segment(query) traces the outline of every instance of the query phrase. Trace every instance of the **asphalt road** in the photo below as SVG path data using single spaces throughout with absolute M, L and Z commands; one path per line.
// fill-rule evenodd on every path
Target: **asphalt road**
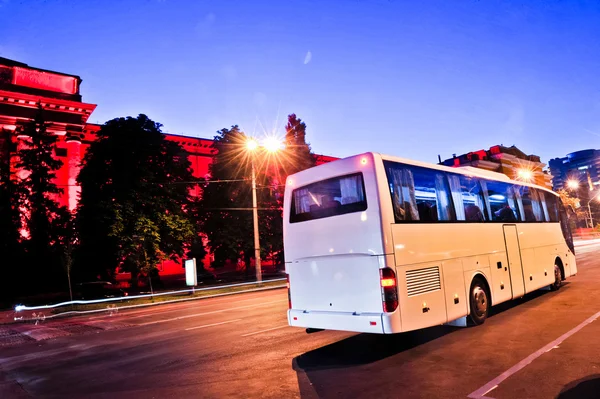
M 272 290 L 115 313 L 0 327 L 0 398 L 54 397 L 59 398 L 175 398 L 267 397 L 274 398 L 303 397 L 464 398 L 468 397 L 507 398 L 598 398 L 600 393 L 600 322 L 593 319 L 600 314 L 600 244 L 578 248 L 579 275 L 571 279 L 557 292 L 541 291 L 496 309 L 484 325 L 473 328 L 442 326 L 391 336 L 371 335 L 329 331 L 308 335 L 302 330 L 288 327 L 286 322 L 287 296 L 285 290 Z

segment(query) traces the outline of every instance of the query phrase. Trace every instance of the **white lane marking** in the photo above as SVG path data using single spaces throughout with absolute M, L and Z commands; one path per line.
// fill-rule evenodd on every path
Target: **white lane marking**
M 182 316 L 173 318 L 160 320 L 138 324 L 136 326 L 144 326 L 174 321 L 185 319 L 193 317 L 197 317 L 211 314 L 227 312 L 234 310 L 249 308 L 262 306 L 272 304 L 274 303 L 287 302 L 287 300 L 279 300 L 277 301 L 265 302 L 265 303 L 253 305 L 249 305 L 219 310 Z
M 555 340 L 546 345 L 519 362 L 483 386 L 468 395 L 468 398 L 477 399 L 484 398 L 487 392 L 497 386 L 512 375 L 519 371 L 531 363 L 537 358 L 547 352 L 551 349 L 560 345 L 565 340 L 580 330 L 587 325 L 593 322 L 600 317 L 600 312 L 596 313 L 569 331 L 565 333 Z
M 254 332 L 242 335 L 242 337 L 245 337 L 266 332 L 283 328 L 288 327 L 290 326 L 288 325 L 284 325 L 282 326 L 276 327 L 259 331 Z
M 495 385 L 483 394 L 484 395 L 483 397 L 493 390 L 499 386 L 497 385 Z
M 206 325 L 198 326 L 184 329 L 186 330 L 184 331 L 188 331 L 192 330 L 205 328 L 215 326 L 231 323 L 236 322 L 241 320 L 243 319 L 234 319 L 236 320 L 231 320 L 223 322 L 210 324 Z

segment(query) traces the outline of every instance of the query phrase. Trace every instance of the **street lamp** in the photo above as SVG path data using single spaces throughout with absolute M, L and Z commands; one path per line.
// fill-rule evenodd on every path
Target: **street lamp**
M 594 200 L 599 200 L 600 198 L 600 194 L 598 194 L 590 199 L 588 202 L 587 207 L 588 205 L 588 210 L 590 217 L 590 227 L 593 228 L 593 218 L 591 210 L 590 203 Z
M 259 148 L 259 144 L 255 139 L 251 138 L 246 143 L 246 149 L 250 152 L 251 166 L 252 190 L 252 204 L 253 216 L 254 238 L 255 265 L 257 282 L 262 282 L 262 277 L 259 232 L 257 197 L 256 186 L 255 153 Z M 264 140 L 264 147 L 268 152 L 273 153 L 277 152 L 281 147 L 280 141 L 270 137 Z
M 523 181 L 529 182 L 530 181 L 533 179 L 533 173 L 531 170 L 523 168 L 519 169 L 517 172 L 517 177 Z
M 577 190 L 579 187 L 579 181 L 574 179 L 569 179 L 567 182 L 567 187 L 572 190 Z

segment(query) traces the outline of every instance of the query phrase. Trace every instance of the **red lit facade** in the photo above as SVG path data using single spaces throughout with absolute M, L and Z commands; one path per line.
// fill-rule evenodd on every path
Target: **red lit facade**
M 44 117 L 48 123 L 48 131 L 55 134 L 58 138 L 54 152 L 54 156 L 62 161 L 63 165 L 56 173 L 55 184 L 64 190 L 57 200 L 72 211 L 76 208 L 80 190 L 76 182 L 82 160 L 89 146 L 96 138 L 101 125 L 86 123 L 97 105 L 83 102 L 80 93 L 81 77 L 32 67 L 26 64 L 0 57 L 0 134 L 0 155 L 16 151 L 19 147 L 20 139 L 15 132 L 19 126 L 33 119 L 40 103 L 44 111 Z M 191 165 L 193 176 L 197 178 L 206 178 L 209 173 L 209 167 L 214 155 L 211 139 L 166 134 L 166 138 L 179 143 L 187 153 Z M 182 274 L 182 264 L 174 262 L 165 262 L 158 267 L 162 274 Z M 317 155 L 317 165 L 330 162 L 338 158 L 327 156 Z

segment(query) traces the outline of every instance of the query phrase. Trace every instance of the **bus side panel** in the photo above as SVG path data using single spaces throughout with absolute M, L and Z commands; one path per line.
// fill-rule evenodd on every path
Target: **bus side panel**
M 522 253 L 524 276 L 526 287 L 526 292 L 530 292 L 548 285 L 554 281 L 553 268 L 555 260 L 557 256 L 561 259 L 565 268 L 565 276 L 569 275 L 568 267 L 565 264 L 569 258 L 570 252 L 562 234 L 561 228 L 559 223 L 519 223 L 517 226 L 519 233 L 519 242 Z
M 576 264 L 575 255 L 569 251 L 564 250 L 566 251 L 562 252 L 564 253 L 564 258 L 562 255 L 561 258 L 564 266 L 565 272 L 565 277 L 573 276 L 577 274 L 577 268 Z
M 446 303 L 444 295 L 444 285 L 441 268 L 443 262 L 435 262 L 433 263 L 404 266 L 397 268 L 398 274 L 398 282 L 399 304 L 401 312 L 402 331 L 408 331 L 445 323 L 447 320 Z
M 536 264 L 535 254 L 533 248 L 521 248 L 521 257 L 523 268 L 523 272 L 525 287 L 525 293 L 529 293 L 539 288 L 539 285 L 541 280 L 540 275 L 544 275 L 538 270 L 540 269 Z
M 548 286 L 554 282 L 554 275 L 553 271 L 554 267 L 555 259 L 561 256 L 556 245 L 552 245 L 550 246 L 535 248 L 534 251 L 535 257 L 538 268 L 541 270 L 540 280 L 541 287 Z
M 443 262 L 443 270 L 447 316 L 447 321 L 452 321 L 467 315 L 468 309 L 468 300 L 467 289 L 464 283 L 464 277 L 463 264 L 461 260 L 451 260 Z
M 495 223 L 409 223 L 403 224 L 399 223 L 392 225 L 395 257 L 397 265 L 408 265 L 440 261 L 447 259 L 464 258 L 476 255 L 485 255 L 481 259 L 487 262 L 487 255 L 493 253 L 506 252 L 505 246 L 502 225 Z M 469 265 L 464 264 L 465 271 Z
M 506 301 L 512 299 L 512 294 L 510 273 L 508 266 L 507 256 L 505 252 L 490 255 L 489 258 L 491 281 L 489 281 L 492 296 L 493 300 L 492 304 L 495 305 Z M 516 278 L 522 279 L 521 274 Z

